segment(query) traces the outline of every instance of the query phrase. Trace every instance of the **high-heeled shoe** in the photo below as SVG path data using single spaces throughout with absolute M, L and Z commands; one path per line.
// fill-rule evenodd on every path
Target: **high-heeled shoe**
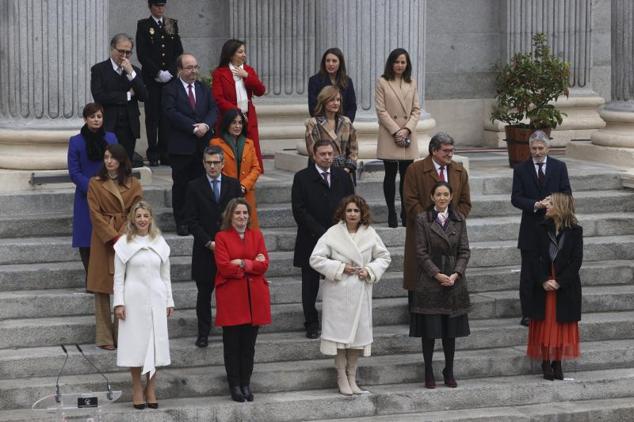
M 457 388 L 458 385 L 455 379 L 452 371 L 450 372 L 445 369 L 443 369 L 442 374 L 443 374 L 444 382 L 445 385 L 450 388 Z
M 549 361 L 545 360 L 542 363 L 543 378 L 547 380 L 553 381 L 554 379 L 553 369 L 551 366 Z
M 389 209 L 388 212 L 388 225 L 390 228 L 394 228 L 398 227 L 398 221 L 396 213 L 394 209 Z
M 245 398 L 239 386 L 232 386 L 234 387 L 230 387 L 230 394 L 233 401 L 240 402 L 245 402 Z
M 551 367 L 552 369 L 553 374 L 553 378 L 559 380 L 563 380 L 564 378 L 562 366 L 562 362 L 560 361 L 552 361 Z
M 152 403 L 148 402 L 147 405 L 148 408 L 153 409 L 158 409 L 159 405 L 158 402 Z
M 433 372 L 431 373 L 425 373 L 425 388 L 430 389 L 435 389 L 436 387 L 435 379 L 434 376 Z
M 142 410 L 145 409 L 146 405 L 146 403 L 136 404 L 133 403 L 133 407 L 138 410 Z

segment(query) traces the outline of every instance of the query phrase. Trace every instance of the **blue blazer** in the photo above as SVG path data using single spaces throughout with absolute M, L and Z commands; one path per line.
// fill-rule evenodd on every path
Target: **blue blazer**
M 90 247 L 92 228 L 87 200 L 87 194 L 90 177 L 96 176 L 103 164 L 103 160 L 91 161 L 87 155 L 86 145 L 83 137 L 81 133 L 70 138 L 67 157 L 68 172 L 72 182 L 76 185 L 74 198 L 72 230 L 72 247 Z M 118 143 L 115 133 L 105 132 L 105 139 L 108 144 L 114 144 Z
M 524 250 L 536 250 L 539 246 L 539 233 L 541 229 L 539 225 L 544 219 L 545 210 L 541 209 L 536 212 L 534 210 L 534 204 L 552 193 L 558 192 L 570 194 L 572 193 L 565 163 L 548 155 L 546 166 L 545 178 L 543 186 L 539 184 L 532 158 L 514 167 L 511 201 L 514 206 L 522 210 L 522 216 L 518 241 L 518 248 Z
M 189 155 L 195 153 L 201 153 L 208 144 L 213 135 L 213 131 L 218 113 L 218 109 L 209 89 L 197 80 L 194 84 L 196 106 L 195 110 L 190 106 L 188 94 L 179 77 L 176 77 L 162 88 L 162 111 L 166 124 L 168 144 L 168 154 Z M 193 127 L 194 123 L 206 123 L 210 129 L 202 139 L 193 134 Z
M 329 76 L 318 73 L 309 78 L 308 89 L 308 102 L 309 112 L 312 117 L 314 117 L 314 110 L 317 103 L 317 97 L 323 88 L 332 84 Z M 348 77 L 348 83 L 346 89 L 341 93 L 342 97 L 342 113 L 349 118 L 351 122 L 354 122 L 357 108 L 356 97 L 352 79 Z

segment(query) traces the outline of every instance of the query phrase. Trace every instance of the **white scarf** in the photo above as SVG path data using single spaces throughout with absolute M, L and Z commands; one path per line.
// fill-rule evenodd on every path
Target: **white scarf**
M 245 115 L 248 111 L 248 98 L 246 88 L 244 83 L 243 78 L 237 75 L 233 74 L 233 78 L 235 82 L 237 105 Z M 243 64 L 237 67 L 230 63 L 229 65 L 230 70 L 238 69 L 243 69 Z

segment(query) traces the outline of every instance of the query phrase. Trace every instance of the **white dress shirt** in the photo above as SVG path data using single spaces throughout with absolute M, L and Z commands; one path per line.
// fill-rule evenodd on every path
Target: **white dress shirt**
M 436 174 L 439 175 L 441 165 L 436 162 L 436 161 L 432 159 L 432 161 L 435 167 Z M 444 181 L 447 182 L 448 182 L 448 178 L 447 167 L 446 164 L 443 169 Z M 440 181 L 440 176 L 439 179 Z

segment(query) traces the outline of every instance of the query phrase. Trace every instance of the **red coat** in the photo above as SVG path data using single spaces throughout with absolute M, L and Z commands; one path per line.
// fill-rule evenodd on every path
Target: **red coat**
M 217 233 L 215 240 L 215 257 L 217 268 L 217 272 L 215 280 L 216 298 L 216 326 L 228 326 L 248 324 L 255 326 L 271 324 L 270 299 L 270 293 L 267 280 L 263 277 L 269 266 L 269 260 L 262 234 L 258 229 L 247 229 L 242 240 L 234 229 L 230 228 Z M 232 259 L 243 259 L 245 264 L 243 269 L 231 263 Z M 256 261 L 255 257 L 260 253 L 265 256 L 264 262 Z
M 215 69 L 211 74 L 212 80 L 212 94 L 219 109 L 220 113 L 216 121 L 216 135 L 221 137 L 221 125 L 224 113 L 229 110 L 237 108 L 237 100 L 235 86 L 235 82 L 232 74 L 228 66 L 223 66 Z M 244 84 L 247 92 L 248 100 L 248 108 L 247 137 L 254 141 L 256 152 L 261 169 L 264 169 L 262 161 L 262 156 L 259 141 L 259 137 L 257 117 L 252 100 L 253 95 L 260 96 L 264 95 L 266 88 L 253 68 L 244 63 L 244 70 L 248 73 L 248 77 L 244 79 Z

